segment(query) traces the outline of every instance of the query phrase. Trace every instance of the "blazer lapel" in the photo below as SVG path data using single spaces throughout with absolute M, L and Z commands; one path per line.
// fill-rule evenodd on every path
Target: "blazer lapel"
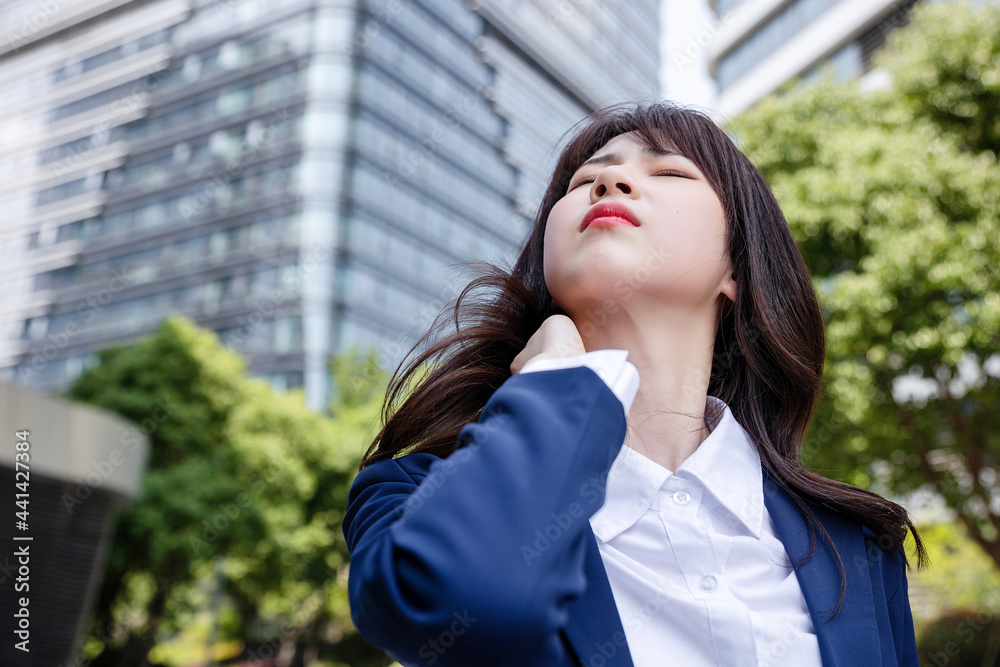
M 813 505 L 813 510 L 830 535 L 840 554 L 847 579 L 843 606 L 835 618 L 828 620 L 836 607 L 841 582 L 837 560 L 825 540 L 817 530 L 815 554 L 795 571 L 815 629 L 824 667 L 881 667 L 882 659 L 864 537 L 861 526 L 824 507 Z M 586 535 L 585 576 L 588 583 L 586 592 L 568 604 L 569 620 L 563 632 L 583 664 L 591 665 L 591 658 L 600 653 L 606 667 L 634 667 L 624 636 L 624 631 L 596 539 L 588 524 Z M 808 527 L 798 508 L 785 491 L 775 484 L 765 468 L 763 472 L 764 503 L 790 559 L 794 562 L 809 552 Z M 621 645 L 614 641 L 620 637 Z
M 836 608 L 840 590 L 841 578 L 837 561 L 824 537 L 816 530 L 816 549 L 812 558 L 795 571 L 811 616 L 816 633 L 824 667 L 852 667 L 858 665 L 877 667 L 882 665 L 880 644 L 862 526 L 842 517 L 833 510 L 811 503 L 813 509 L 839 551 L 846 577 L 845 599 L 839 614 L 832 620 L 827 620 Z M 809 552 L 808 526 L 798 507 L 785 491 L 763 469 L 764 502 L 792 563 Z
M 588 523 L 584 539 L 586 543 L 585 572 L 587 590 L 568 605 L 569 619 L 564 632 L 579 659 L 584 665 L 600 664 L 610 667 L 634 667 L 625 637 L 624 631 L 596 539 Z M 591 660 L 598 655 L 604 659 L 596 662 Z

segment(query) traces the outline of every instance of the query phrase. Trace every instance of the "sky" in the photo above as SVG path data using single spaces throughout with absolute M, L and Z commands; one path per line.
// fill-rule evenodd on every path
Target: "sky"
M 661 92 L 667 98 L 682 104 L 711 108 L 715 93 L 715 84 L 708 75 L 707 58 L 708 47 L 714 38 L 718 22 L 705 0 L 661 0 Z

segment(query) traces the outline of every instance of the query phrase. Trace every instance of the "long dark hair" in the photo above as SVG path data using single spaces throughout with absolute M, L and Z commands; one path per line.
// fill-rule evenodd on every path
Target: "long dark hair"
M 723 399 L 756 445 L 763 467 L 774 481 L 789 494 L 809 522 L 810 552 L 801 562 L 809 561 L 816 549 L 815 525 L 833 548 L 841 571 L 841 591 L 835 615 L 841 610 L 846 588 L 843 562 L 828 533 L 809 506 L 823 504 L 869 527 L 879 537 L 879 547 L 905 556 L 904 541 L 909 528 L 917 545 L 919 569 L 925 566 L 926 552 L 905 508 L 870 491 L 823 477 L 804 468 L 800 453 L 803 436 L 821 390 L 825 342 L 822 314 L 811 278 L 774 195 L 761 173 L 707 115 L 662 101 L 647 104 L 620 104 L 607 107 L 587 117 L 560 155 L 528 237 L 512 271 L 484 262 L 467 263 L 483 271 L 457 297 L 453 306 L 455 332 L 436 341 L 402 371 L 402 362 L 392 377 L 382 408 L 383 426 L 364 455 L 360 468 L 406 450 L 446 457 L 458 448 L 457 436 L 464 425 L 477 419 L 489 398 L 510 375 L 510 363 L 548 316 L 564 312 L 553 306 L 543 275 L 543 240 L 547 218 L 580 164 L 615 136 L 632 131 L 648 146 L 674 149 L 698 166 L 716 191 L 725 211 L 730 258 L 737 287 L 735 298 L 721 310 L 715 341 L 708 394 Z M 440 330 L 446 308 L 411 352 Z M 494 297 L 468 300 L 470 292 L 481 287 L 496 289 Z M 419 373 L 422 366 L 435 356 L 443 360 Z

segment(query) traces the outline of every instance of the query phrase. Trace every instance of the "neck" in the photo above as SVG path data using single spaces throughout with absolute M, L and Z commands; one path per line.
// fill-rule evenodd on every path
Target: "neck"
M 704 420 L 715 333 L 715 311 L 698 313 L 688 309 L 645 311 L 639 319 L 635 313 L 621 311 L 610 317 L 599 327 L 586 323 L 579 327 L 586 350 L 625 349 L 629 351 L 628 361 L 635 365 L 640 375 L 639 390 L 627 416 L 628 430 L 624 444 L 671 471 L 675 471 L 710 434 Z

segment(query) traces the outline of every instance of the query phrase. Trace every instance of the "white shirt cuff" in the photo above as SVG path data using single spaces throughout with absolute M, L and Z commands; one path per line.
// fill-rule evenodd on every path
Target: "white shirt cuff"
M 632 363 L 627 361 L 628 350 L 610 349 L 603 349 L 566 357 L 549 357 L 530 361 L 521 368 L 520 373 L 585 366 L 593 369 L 619 399 L 627 416 L 637 392 L 639 385 L 639 376 L 637 368 Z

